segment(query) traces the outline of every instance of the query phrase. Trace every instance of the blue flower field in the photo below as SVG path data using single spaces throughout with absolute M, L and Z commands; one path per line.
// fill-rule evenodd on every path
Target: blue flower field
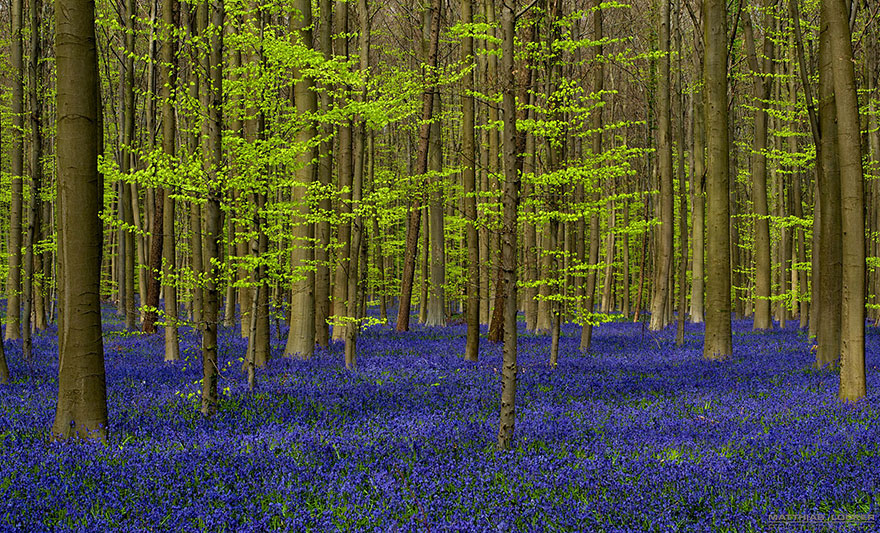
M 14 383 L 1 389 L 0 531 L 697 531 L 873 531 L 879 526 L 880 426 L 878 411 L 880 334 L 868 327 L 868 400 L 843 406 L 836 399 L 838 378 L 833 372 L 812 370 L 809 339 L 794 328 L 766 333 L 751 333 L 751 320 L 734 323 L 734 358 L 715 364 L 701 360 L 702 326 L 688 325 L 685 347 L 674 347 L 674 327 L 655 335 L 639 323 L 609 323 L 596 330 L 592 355 L 578 354 L 578 327 L 564 327 L 558 368 L 547 367 L 550 337 L 521 333 L 515 452 L 494 452 L 499 407 L 501 346 L 483 342 L 479 364 L 464 362 L 464 325 L 396 333 L 388 326 L 374 326 L 360 336 L 357 372 L 344 370 L 341 343 L 320 351 L 310 363 L 279 358 L 284 342 L 272 321 L 273 362 L 257 375 L 257 389 L 250 394 L 240 367 L 246 344 L 233 329 L 221 329 L 222 365 L 220 414 L 204 421 L 197 410 L 201 361 L 196 334 L 181 327 L 183 361 L 173 366 L 162 363 L 162 335 L 127 334 L 107 309 L 105 341 L 111 444 L 60 445 L 48 442 L 56 394 L 57 350 L 54 330 L 35 338 L 35 360 L 22 362 L 20 341 L 5 343 Z

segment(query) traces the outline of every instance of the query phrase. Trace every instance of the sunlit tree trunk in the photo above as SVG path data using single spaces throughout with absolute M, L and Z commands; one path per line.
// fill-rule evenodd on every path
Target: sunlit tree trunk
M 676 41 L 677 45 L 678 67 L 677 97 L 678 103 L 677 140 L 676 138 L 677 149 L 679 196 L 679 225 L 680 259 L 678 274 L 679 282 L 679 295 L 677 313 L 676 345 L 681 347 L 684 343 L 684 332 L 687 301 L 687 282 L 688 246 L 688 219 L 687 204 L 688 196 L 686 191 L 685 164 L 685 134 L 686 114 L 685 110 L 682 50 L 681 14 L 681 1 L 677 5 Z

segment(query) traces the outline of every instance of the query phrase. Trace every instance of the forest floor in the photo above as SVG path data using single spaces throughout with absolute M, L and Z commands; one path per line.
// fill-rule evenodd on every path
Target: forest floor
M 197 411 L 201 361 L 197 338 L 189 327 L 181 328 L 181 361 L 170 366 L 162 362 L 163 338 L 126 333 L 110 308 L 105 310 L 105 344 L 111 440 L 109 445 L 61 445 L 48 442 L 57 389 L 57 338 L 54 329 L 35 338 L 35 359 L 21 361 L 21 342 L 6 342 L 13 382 L 0 388 L 0 530 L 153 531 L 513 531 L 735 531 L 874 530 L 880 522 L 880 371 L 880 331 L 867 328 L 868 399 L 846 406 L 837 401 L 837 374 L 811 369 L 810 340 L 795 328 L 753 334 L 750 320 L 734 323 L 734 356 L 724 363 L 701 360 L 702 326 L 688 325 L 685 346 L 674 347 L 674 327 L 654 335 L 641 323 L 608 323 L 595 330 L 593 353 L 577 353 L 579 327 L 564 326 L 558 367 L 547 366 L 550 337 L 521 333 L 514 452 L 494 452 L 499 407 L 501 346 L 483 342 L 478 364 L 463 361 L 465 326 L 415 327 L 404 335 L 376 325 L 360 336 L 357 372 L 344 370 L 341 343 L 319 351 L 310 362 L 280 359 L 283 341 L 272 321 L 273 361 L 257 375 L 256 391 L 248 392 L 240 361 L 247 345 L 233 329 L 221 329 L 221 403 L 217 418 L 205 421 Z

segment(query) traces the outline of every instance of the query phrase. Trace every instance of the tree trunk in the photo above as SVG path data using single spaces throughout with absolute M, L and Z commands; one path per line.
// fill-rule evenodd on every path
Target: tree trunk
M 851 35 L 846 3 L 842 0 L 828 0 L 821 5 L 826 12 L 829 28 L 828 37 L 831 41 L 833 81 L 837 122 L 838 151 L 835 155 L 839 156 L 843 271 L 842 282 L 841 354 L 839 398 L 843 401 L 853 402 L 866 396 L 865 351 L 865 235 L 864 204 L 864 181 L 860 140 L 859 106 L 856 89 Z
M 363 183 L 365 171 L 365 151 L 366 123 L 363 117 L 358 117 L 356 121 L 354 150 L 355 164 L 351 193 L 351 208 L 353 213 L 357 213 L 352 220 L 350 257 L 347 281 L 348 289 L 347 317 L 349 322 L 345 328 L 345 341 L 344 356 L 346 368 L 353 371 L 356 367 L 356 344 L 360 327 L 361 309 L 365 288 L 361 280 L 361 271 L 367 272 L 366 261 L 362 259 L 362 251 L 365 251 L 364 238 L 363 216 L 358 213 L 362 198 Z M 363 75 L 367 77 L 369 70 L 370 40 L 370 15 L 367 0 L 358 0 L 359 24 L 359 68 Z M 362 103 L 366 100 L 366 88 L 355 97 Z
M 316 167 L 312 162 L 318 155 L 317 150 L 311 143 L 317 133 L 313 123 L 308 118 L 305 126 L 297 132 L 297 142 L 304 146 L 312 146 L 299 155 L 296 173 L 296 184 L 293 188 L 293 200 L 298 216 L 293 222 L 292 243 L 292 266 L 296 271 L 291 304 L 291 323 L 284 354 L 288 357 L 296 355 L 305 361 L 313 356 L 315 341 L 315 274 L 311 267 L 314 257 L 314 225 L 307 221 L 310 211 L 307 202 L 307 192 L 315 177 Z M 298 80 L 293 88 L 294 102 L 298 113 L 309 117 L 317 113 L 318 107 L 312 79 L 295 71 L 293 77 Z M 302 45 L 313 50 L 311 0 L 298 0 L 294 7 L 301 15 L 291 17 L 291 32 L 297 35 Z
M 42 80 L 39 74 L 39 60 L 41 56 L 39 22 L 38 14 L 41 10 L 41 0 L 31 0 L 30 13 L 30 24 L 31 30 L 28 68 L 29 80 L 29 120 L 32 136 L 30 144 L 31 189 L 24 261 L 23 301 L 22 326 L 21 331 L 23 338 L 23 357 L 27 360 L 31 360 L 32 350 L 31 315 L 34 300 L 40 297 L 34 290 L 34 282 L 36 271 L 34 267 L 34 247 L 39 238 L 42 210 L 41 190 L 42 186 L 42 167 L 41 102 L 39 96 L 39 89 Z
M 842 271 L 840 153 L 838 142 L 838 122 L 834 84 L 833 64 L 836 60 L 831 47 L 829 12 L 823 8 L 820 16 L 819 71 L 819 101 L 820 145 L 816 150 L 821 163 L 817 164 L 816 183 L 817 191 L 815 225 L 818 218 L 818 232 L 814 229 L 814 234 L 818 234 L 817 246 L 813 252 L 818 258 L 818 272 L 814 272 L 814 315 L 818 345 L 815 365 L 820 368 L 826 365 L 836 366 L 841 352 Z M 822 315 L 815 315 L 817 306 Z
M 327 320 L 330 316 L 330 285 L 329 250 L 331 232 L 329 220 L 319 220 L 315 226 L 315 237 L 314 258 L 316 266 L 315 274 L 315 341 L 318 345 L 326 347 L 329 343 L 329 326 Z M 332 34 L 332 0 L 320 0 L 319 47 L 325 60 L 329 60 L 332 56 L 331 38 Z M 331 139 L 318 144 L 317 180 L 323 189 L 329 188 L 332 180 L 332 159 L 331 154 L 333 141 Z M 323 194 L 318 206 L 322 213 L 329 213 L 332 209 L 332 203 L 329 197 Z M 321 92 L 321 111 L 329 111 L 333 99 L 327 92 Z M 332 126 L 325 124 L 321 126 L 322 134 L 329 138 L 332 133 Z
M 7 291 L 7 318 L 5 336 L 6 340 L 21 339 L 20 327 L 22 246 L 23 185 L 24 159 L 23 133 L 24 129 L 24 83 L 25 67 L 23 61 L 23 0 L 11 0 L 12 39 L 11 48 L 12 103 L 11 101 L 12 125 L 10 154 L 11 164 L 11 190 L 9 248 Z
M 176 269 L 176 258 L 175 206 L 170 187 L 166 187 L 164 194 L 162 243 L 163 251 L 163 285 L 166 322 L 164 327 L 165 347 L 164 361 L 179 361 L 179 342 L 177 326 L 178 308 L 176 282 L 173 273 Z M 162 15 L 164 31 L 167 32 L 162 48 L 162 63 L 160 77 L 162 108 L 162 146 L 164 154 L 171 160 L 176 156 L 176 116 L 172 90 L 176 85 L 177 74 L 174 70 L 176 50 L 176 38 L 171 34 L 170 29 L 179 27 L 179 10 L 176 0 L 163 0 Z
M 659 36 L 660 40 L 660 50 L 665 55 L 659 60 L 660 68 L 658 80 L 658 137 L 657 141 L 659 180 L 659 217 L 660 221 L 654 281 L 654 294 L 652 300 L 650 326 L 651 331 L 658 331 L 667 325 L 665 309 L 671 296 L 669 282 L 674 254 L 673 245 L 674 229 L 672 152 L 670 98 L 670 1 L 661 1 L 661 6 Z
M 752 199 L 755 216 L 754 220 L 755 256 L 755 313 L 753 326 L 755 330 L 773 329 L 770 306 L 771 286 L 771 265 L 768 198 L 767 193 L 767 161 L 766 157 L 768 130 L 768 116 L 766 107 L 772 92 L 774 46 L 771 33 L 775 16 L 772 6 L 776 0 L 769 0 L 765 8 L 763 58 L 763 66 L 759 66 L 749 10 L 744 10 L 743 17 L 746 47 L 750 68 L 755 73 L 754 88 L 755 111 L 753 144 L 751 156 Z
M 55 42 L 57 73 L 57 123 L 56 152 L 58 183 L 59 300 L 60 304 L 58 398 L 52 433 L 56 441 L 76 438 L 108 441 L 108 424 L 100 303 L 100 272 L 103 241 L 101 214 L 104 181 L 98 171 L 97 162 L 103 136 L 100 127 L 100 103 L 95 31 L 95 8 L 93 0 L 59 0 L 55 6 Z
M 480 335 L 479 323 L 480 301 L 480 255 L 477 223 L 475 165 L 476 167 L 474 99 L 471 93 L 474 89 L 473 82 L 473 73 L 468 73 L 463 79 L 461 102 L 463 111 L 462 126 L 462 147 L 461 158 L 465 216 L 467 220 L 466 234 L 467 250 L 467 280 L 466 284 L 467 298 L 467 330 L 465 360 L 478 361 Z M 473 37 L 466 35 L 463 39 L 461 55 L 462 63 L 474 65 Z M 468 24 L 473 22 L 473 0 L 461 0 L 462 22 Z
M 589 321 L 594 309 L 594 300 L 596 289 L 597 272 L 596 268 L 599 258 L 599 238 L 600 238 L 598 213 L 594 212 L 590 214 L 589 259 L 589 269 L 586 281 L 584 308 L 586 322 L 582 325 L 579 349 L 582 352 L 587 352 L 591 349 L 592 330 L 593 326 Z M 601 105 L 591 114 L 592 144 L 592 158 L 597 162 L 602 150 L 602 109 Z M 593 40 L 600 43 L 603 38 L 603 18 L 599 0 L 594 2 L 596 8 L 593 12 Z M 604 87 L 604 62 L 598 61 L 592 82 L 592 89 L 599 99 Z M 602 45 L 596 45 L 591 48 L 595 60 L 602 54 Z
M 516 324 L 517 302 L 517 271 L 516 267 L 517 237 L 517 210 L 519 201 L 520 173 L 522 165 L 522 155 L 517 153 L 516 132 L 516 114 L 514 57 L 515 20 L 512 8 L 505 3 L 502 8 L 502 18 L 501 25 L 503 37 L 502 70 L 506 76 L 503 86 L 502 109 L 502 117 L 504 121 L 504 136 L 503 141 L 505 165 L 505 177 L 503 195 L 503 227 L 501 253 L 501 267 L 504 272 L 503 284 L 497 289 L 506 292 L 506 301 L 502 373 L 502 385 L 497 446 L 501 451 L 511 449 L 515 418 L 515 405 L 517 370 L 517 331 Z
M 445 289 L 446 281 L 444 203 L 443 191 L 445 187 L 442 180 L 446 178 L 435 179 L 435 188 L 429 209 L 430 223 L 430 292 L 426 325 L 433 326 L 445 325 L 446 320 L 445 312 L 446 306 Z M 432 122 L 431 140 L 429 146 L 429 171 L 440 173 L 442 169 L 442 149 L 440 120 Z M 435 99 L 434 108 L 439 115 L 441 111 L 441 101 L 439 93 L 435 93 Z
M 703 10 L 705 54 L 704 63 L 704 85 L 706 92 L 705 122 L 707 129 L 707 183 L 706 312 L 706 324 L 703 353 L 704 358 L 714 360 L 723 359 L 732 355 L 732 339 L 730 309 L 731 305 L 730 234 L 729 200 L 730 196 L 729 169 L 728 99 L 727 66 L 728 62 L 726 6 L 723 0 L 704 0 Z
M 701 90 L 694 93 L 692 97 L 693 131 L 693 152 L 691 157 L 693 174 L 692 190 L 693 198 L 693 206 L 691 235 L 692 249 L 692 278 L 690 319 L 692 323 L 702 323 L 704 319 L 704 293 L 705 289 L 704 260 L 705 242 L 704 238 L 705 218 L 705 180 L 706 176 L 705 165 L 705 127 L 704 94 Z M 697 72 L 702 72 L 703 62 L 701 58 L 694 61 Z
M 433 94 L 436 89 L 437 78 L 433 70 L 437 65 L 438 53 L 440 18 L 440 0 L 432 0 L 431 7 L 431 33 L 428 57 L 428 71 L 423 94 L 422 117 L 419 132 L 419 143 L 416 174 L 423 177 L 427 170 L 428 148 L 430 137 L 430 123 L 433 111 Z M 409 216 L 409 221 L 404 253 L 404 260 L 399 307 L 396 327 L 397 331 L 409 331 L 409 324 L 412 292 L 418 239 L 419 233 L 422 198 L 417 194 L 411 202 Z
M 151 232 L 149 262 L 147 273 L 148 290 L 146 302 L 147 308 L 143 322 L 142 329 L 143 333 L 156 333 L 157 312 L 159 304 L 160 280 L 163 246 L 164 195 L 164 189 L 156 188 L 154 193 L 153 222 Z
M 338 131 L 339 154 L 336 158 L 338 166 L 338 187 L 341 192 L 338 203 L 340 220 L 338 228 L 338 244 L 335 277 L 333 287 L 333 314 L 338 317 L 345 316 L 348 297 L 347 291 L 348 285 L 347 281 L 351 258 L 351 190 L 353 177 L 352 138 L 352 127 L 351 120 L 345 120 L 340 125 Z M 334 23 L 337 27 L 337 34 L 349 32 L 349 21 L 348 2 L 337 1 Z M 347 39 L 337 39 L 336 55 L 347 58 L 349 54 Z M 345 327 L 338 322 L 333 328 L 332 339 L 337 340 L 345 340 Z M 338 103 L 344 105 L 344 100 Z
M 223 122 L 222 107 L 222 54 L 223 38 L 221 30 L 224 16 L 223 0 L 215 0 L 210 3 L 199 6 L 200 30 L 206 30 L 210 11 L 210 22 L 214 31 L 210 34 L 208 58 L 201 58 L 205 62 L 207 77 L 201 88 L 206 93 L 207 113 L 207 145 L 204 151 L 206 169 L 210 183 L 206 210 L 205 249 L 206 278 L 204 296 L 204 328 L 202 332 L 203 374 L 201 386 L 201 414 L 206 417 L 212 417 L 217 411 L 218 396 L 217 385 L 219 374 L 217 336 L 219 298 L 218 286 L 221 273 L 219 266 L 219 245 L 222 228 L 222 214 L 220 207 L 223 156 L 221 136 Z
M 679 230 L 680 252 L 679 275 L 679 292 L 676 341 L 676 345 L 680 347 L 684 344 L 684 332 L 687 298 L 687 282 L 688 246 L 687 238 L 688 234 L 688 228 L 687 195 L 685 183 L 685 129 L 686 119 L 684 95 L 684 86 L 681 49 L 682 43 L 682 34 L 679 21 L 677 27 L 677 49 L 679 74 L 677 95 L 679 116 L 677 133 L 679 200 Z M 679 4 L 676 20 L 681 21 L 680 4 Z
M 127 0 L 125 4 L 125 14 L 124 19 L 125 35 L 124 39 L 126 52 L 123 57 L 122 64 L 124 71 L 122 100 L 124 111 L 122 130 L 122 148 L 120 156 L 120 174 L 130 173 L 132 157 L 131 153 L 135 126 L 134 91 L 134 71 L 133 58 L 135 43 L 135 19 L 137 12 L 135 0 Z M 123 224 L 127 227 L 120 232 L 120 243 L 123 249 L 121 286 L 123 297 L 120 302 L 125 318 L 125 327 L 129 330 L 135 329 L 136 316 L 134 292 L 135 258 L 135 239 L 141 239 L 128 229 L 135 225 L 133 202 L 137 202 L 137 198 L 133 198 L 131 185 L 120 181 L 120 212 Z M 145 297 L 143 292 L 141 298 Z
M 614 283 L 613 270 L 615 243 L 615 237 L 614 230 L 616 221 L 615 218 L 615 201 L 608 202 L 609 213 L 608 218 L 608 233 L 606 237 L 605 262 L 605 267 L 603 283 L 603 290 L 601 304 L 601 313 L 609 313 L 613 311 L 613 289 Z M 609 187 L 611 195 L 615 193 L 613 185 Z

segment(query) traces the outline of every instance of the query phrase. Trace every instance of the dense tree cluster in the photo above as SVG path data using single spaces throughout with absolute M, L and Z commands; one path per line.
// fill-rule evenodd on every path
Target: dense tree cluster
M 661 330 L 677 321 L 678 345 L 684 342 L 685 320 L 705 324 L 704 358 L 724 360 L 732 353 L 731 317 L 753 317 L 756 331 L 795 320 L 817 340 L 816 367 L 839 366 L 841 400 L 858 400 L 865 392 L 865 323 L 879 316 L 880 184 L 880 25 L 876 5 L 864 0 L 669 1 L 575 2 L 567 0 L 293 1 L 289 2 L 56 0 L 54 13 L 38 0 L 11 0 L 4 46 L 2 200 L 3 270 L 7 275 L 5 339 L 22 339 L 24 358 L 30 357 L 33 333 L 58 320 L 60 372 L 55 434 L 107 437 L 100 302 L 114 302 L 129 331 L 165 334 L 164 361 L 180 360 L 179 328 L 200 330 L 203 367 L 200 410 L 207 417 L 218 411 L 218 326 L 235 326 L 248 343 L 241 362 L 250 388 L 270 357 L 272 323 L 288 325 L 284 356 L 310 360 L 316 347 L 343 340 L 345 368 L 357 369 L 357 337 L 363 325 L 393 319 L 399 332 L 408 331 L 414 303 L 421 323 L 440 326 L 461 315 L 467 326 L 466 360 L 478 361 L 481 341 L 504 343 L 498 447 L 510 447 L 516 394 L 518 312 L 531 332 L 551 336 L 547 364 L 557 366 L 562 325 L 580 325 L 580 350 L 591 351 L 593 329 L 617 316 Z

